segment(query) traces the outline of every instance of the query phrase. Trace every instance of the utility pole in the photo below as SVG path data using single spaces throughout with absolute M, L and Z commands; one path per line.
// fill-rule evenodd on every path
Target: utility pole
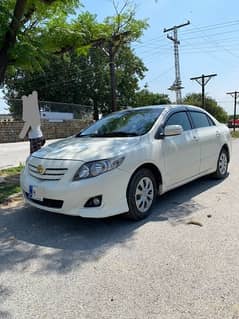
M 214 77 L 218 75 L 216 74 L 212 74 L 206 75 L 202 74 L 202 75 L 197 77 L 191 78 L 189 79 L 192 80 L 196 80 L 196 81 L 202 88 L 202 105 L 201 103 L 202 108 L 205 108 L 205 87 L 212 77 Z
M 179 53 L 179 46 L 180 42 L 178 39 L 178 29 L 182 27 L 186 26 L 190 24 L 190 21 L 187 21 L 187 23 L 181 24 L 168 29 L 165 28 L 163 31 L 165 32 L 163 33 L 173 31 L 173 36 L 167 35 L 167 38 L 172 41 L 173 41 L 174 45 L 174 51 L 175 71 L 175 80 L 171 87 L 168 89 L 176 92 L 176 103 L 179 104 L 181 103 L 182 99 L 181 89 L 183 89 L 182 84 L 180 73 Z
M 234 118 L 233 116 L 234 120 L 233 126 L 233 130 L 235 133 L 236 122 L 235 124 L 236 118 L 236 111 L 237 99 L 239 92 L 238 91 L 232 92 L 225 93 L 232 96 L 233 98 L 234 96 Z

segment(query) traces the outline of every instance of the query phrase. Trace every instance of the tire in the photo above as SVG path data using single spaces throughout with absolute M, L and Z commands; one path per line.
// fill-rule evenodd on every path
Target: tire
M 226 177 L 228 173 L 228 154 L 225 148 L 223 148 L 220 153 L 218 158 L 217 165 L 217 169 L 213 175 L 214 178 L 218 179 L 222 179 Z
M 129 212 L 125 215 L 134 220 L 140 220 L 146 218 L 150 214 L 151 208 L 156 198 L 157 192 L 157 186 L 155 178 L 151 171 L 147 169 L 140 169 L 132 177 L 128 187 L 127 194 L 127 200 L 129 208 Z

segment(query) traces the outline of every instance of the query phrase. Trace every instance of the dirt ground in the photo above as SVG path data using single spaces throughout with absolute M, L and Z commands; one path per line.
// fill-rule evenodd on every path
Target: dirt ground
M 146 220 L 136 223 L 117 217 L 99 220 L 92 220 L 54 214 L 24 206 L 21 201 L 2 205 L 0 211 L 0 318 L 30 319 L 35 318 L 70 318 L 84 318 L 171 319 L 239 319 L 239 190 L 239 140 L 234 140 L 229 176 L 224 181 L 216 181 L 206 177 L 179 188 L 162 196 L 155 205 L 152 215 Z

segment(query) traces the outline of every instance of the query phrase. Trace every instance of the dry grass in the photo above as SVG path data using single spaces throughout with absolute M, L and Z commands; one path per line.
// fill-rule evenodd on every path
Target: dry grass
M 232 137 L 235 138 L 239 138 L 239 131 L 234 131 L 236 132 L 232 131 L 231 134 Z

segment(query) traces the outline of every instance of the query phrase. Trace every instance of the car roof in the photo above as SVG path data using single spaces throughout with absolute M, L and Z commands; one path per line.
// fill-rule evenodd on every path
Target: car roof
M 177 104 L 162 104 L 160 105 L 150 105 L 139 107 L 130 108 L 128 109 L 139 110 L 143 110 L 148 108 L 152 109 L 165 108 L 163 109 L 174 110 L 192 110 L 197 111 L 195 110 L 201 111 L 205 111 L 201 108 L 196 106 L 191 105 Z

